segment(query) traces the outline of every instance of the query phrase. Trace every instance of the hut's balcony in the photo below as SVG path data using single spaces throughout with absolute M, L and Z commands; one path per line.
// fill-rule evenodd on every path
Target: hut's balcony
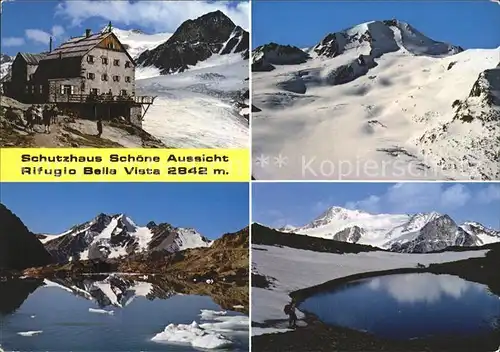
M 154 98 L 156 97 L 148 96 L 136 96 L 114 95 L 110 95 L 106 94 L 102 95 L 86 94 L 65 94 L 67 95 L 50 96 L 48 100 L 52 103 L 83 103 L 81 104 L 89 103 L 93 104 L 106 103 L 115 103 L 142 104 L 153 104 Z

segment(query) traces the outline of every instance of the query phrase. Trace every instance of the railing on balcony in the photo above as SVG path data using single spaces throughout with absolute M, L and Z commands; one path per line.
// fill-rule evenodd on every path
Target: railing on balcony
M 129 102 L 127 103 L 144 104 L 153 104 L 156 97 L 148 96 L 144 96 L 114 95 L 104 94 L 100 95 L 90 94 L 61 94 L 63 95 L 52 96 L 51 102 L 58 103 L 122 103 Z

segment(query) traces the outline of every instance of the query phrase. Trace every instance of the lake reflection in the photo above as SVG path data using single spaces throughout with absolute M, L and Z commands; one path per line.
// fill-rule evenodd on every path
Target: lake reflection
M 333 291 L 315 295 L 307 299 L 300 305 L 300 309 L 314 314 L 325 323 L 369 332 L 382 337 L 397 339 L 405 339 L 438 336 L 488 335 L 493 332 L 500 316 L 500 298 L 489 293 L 486 286 L 464 280 L 455 276 L 426 274 L 412 274 L 390 275 L 355 281 Z
M 212 323 L 209 319 L 220 314 L 229 317 L 242 316 L 241 322 L 246 320 L 240 313 L 223 310 L 208 296 L 177 294 L 177 288 L 161 279 L 155 278 L 152 283 L 144 279 L 107 275 L 98 277 L 89 277 L 77 279 L 56 279 L 52 281 L 35 279 L 19 279 L 0 282 L 0 347 L 9 351 L 121 351 L 191 351 L 198 350 L 188 343 L 174 345 L 155 342 L 150 340 L 157 334 L 163 331 L 168 324 Z M 224 350 L 237 351 L 248 351 L 248 329 L 240 323 L 237 327 L 230 326 L 223 335 L 233 343 Z

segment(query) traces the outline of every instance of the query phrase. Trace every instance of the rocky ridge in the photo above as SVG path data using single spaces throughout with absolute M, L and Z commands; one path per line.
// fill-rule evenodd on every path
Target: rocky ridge
M 221 11 L 215 11 L 204 15 L 194 20 L 188 20 L 183 23 L 167 41 L 153 49 L 144 51 L 137 59 L 137 63 L 142 66 L 153 66 L 159 68 L 162 75 L 183 72 L 198 63 L 207 59 L 215 54 L 225 55 L 229 54 L 240 53 L 242 57 L 247 59 L 249 55 L 249 36 L 248 32 L 237 26 Z

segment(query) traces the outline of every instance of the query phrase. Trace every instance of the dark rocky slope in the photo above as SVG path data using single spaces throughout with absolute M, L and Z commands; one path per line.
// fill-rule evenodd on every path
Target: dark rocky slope
M 319 252 L 325 252 L 341 254 L 346 253 L 355 253 L 377 251 L 384 251 L 381 249 L 370 246 L 319 238 L 304 235 L 300 235 L 289 233 L 280 232 L 276 230 L 254 223 L 252 226 L 252 244 L 274 246 L 284 246 L 297 249 L 309 250 Z
M 21 220 L 4 205 L 0 203 L 0 268 L 7 269 L 19 270 L 31 267 L 42 266 L 51 263 L 51 256 L 45 249 L 42 244 L 33 233 L 31 233 Z
M 218 54 L 241 53 L 244 58 L 248 58 L 249 40 L 249 34 L 240 27 L 235 25 L 222 11 L 216 11 L 204 15 L 194 20 L 188 20 L 184 22 L 166 42 L 151 50 L 147 50 L 140 55 L 137 60 L 138 64 L 144 66 L 154 66 L 160 69 L 162 74 L 168 74 L 182 72 L 201 61 L 204 61 L 214 54 Z

